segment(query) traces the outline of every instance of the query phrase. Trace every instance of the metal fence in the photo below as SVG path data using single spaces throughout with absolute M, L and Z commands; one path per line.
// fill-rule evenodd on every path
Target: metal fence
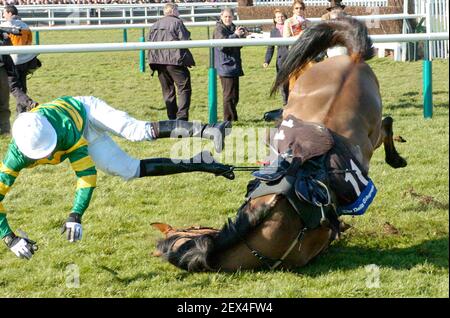
M 73 20 L 88 24 L 95 23 L 100 24 L 115 21 L 122 21 L 122 23 L 132 23 L 135 21 L 145 21 L 145 24 L 162 16 L 164 3 L 153 3 L 149 4 L 104 4 L 96 5 L 92 4 L 84 5 L 17 5 L 21 18 L 31 26 L 39 26 L 45 23 L 50 26 L 55 25 L 59 25 L 67 20 Z M 237 7 L 237 2 L 197 2 L 193 3 L 179 3 L 179 10 L 182 16 L 189 17 L 192 22 L 199 21 L 204 21 L 213 18 L 212 16 L 217 15 L 223 7 Z M 0 5 L 0 9 L 4 8 Z M 207 16 L 210 12 L 211 16 Z M 0 23 L 2 19 L 0 16 Z
M 347 6 L 354 6 L 375 7 L 383 7 L 388 6 L 388 0 L 344 0 L 343 3 Z M 287 6 L 291 6 L 294 0 L 254 0 L 254 6 L 281 6 L 285 5 Z M 330 2 L 326 0 L 303 0 L 307 6 L 329 6 Z
M 424 27 L 415 32 L 449 32 L 448 22 L 449 16 L 449 5 L 448 0 L 414 0 L 414 13 L 421 14 L 427 14 L 427 18 L 424 20 L 425 24 Z M 449 41 L 434 41 L 429 43 L 429 53 L 432 58 L 449 58 Z

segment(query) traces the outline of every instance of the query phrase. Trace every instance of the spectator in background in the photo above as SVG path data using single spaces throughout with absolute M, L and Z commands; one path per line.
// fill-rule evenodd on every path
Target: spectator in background
M 294 0 L 292 7 L 293 11 L 293 15 L 291 18 L 287 19 L 284 25 L 283 33 L 283 37 L 299 37 L 302 32 L 307 26 L 309 22 L 305 17 L 305 11 L 306 7 L 304 2 L 301 0 Z
M 327 13 L 321 16 L 322 21 L 323 20 L 329 20 L 347 16 L 348 15 L 344 12 L 345 6 L 346 5 L 341 4 L 342 0 L 327 0 L 331 3 L 329 7 L 327 7 Z
M 0 135 L 10 134 L 10 119 L 11 113 L 9 107 L 9 97 L 10 89 L 22 100 L 27 102 L 30 105 L 36 104 L 23 92 L 20 82 L 18 79 L 17 70 L 10 55 L 0 55 Z M 11 45 L 8 34 L 13 33 L 17 33 L 17 29 L 13 29 L 4 27 L 0 27 L 0 46 L 7 45 Z
M 149 50 L 148 55 L 148 62 L 153 72 L 157 71 L 159 80 L 161 84 L 163 96 L 167 110 L 168 119 L 188 120 L 191 97 L 191 79 L 188 67 L 194 66 L 195 62 L 191 52 L 187 49 L 160 49 L 158 50 Z M 153 42 L 160 41 L 171 41 L 190 40 L 190 33 L 187 29 L 182 21 L 179 17 L 178 6 L 173 3 L 167 3 L 164 7 L 164 17 L 157 21 L 151 28 L 148 36 L 148 40 Z M 177 104 L 175 85 L 178 92 L 178 102 Z
M 8 77 L 7 72 L 4 61 L 4 56 L 0 55 L 0 135 L 9 134 L 10 132 L 10 120 L 9 99 L 9 94 Z
M 329 20 L 338 19 L 349 15 L 344 12 L 345 5 L 341 4 L 342 0 L 327 0 L 330 2 L 330 6 L 327 9 L 328 12 L 321 17 L 322 20 Z M 338 45 L 327 49 L 326 54 L 328 58 L 335 56 L 348 54 L 347 48 L 343 46 Z
M 9 76 L 9 85 L 11 92 L 16 99 L 16 108 L 18 113 L 24 112 L 29 109 L 35 106 L 33 101 L 26 96 L 27 92 L 27 75 L 32 73 L 42 65 L 35 55 L 37 54 L 27 53 L 25 54 L 12 54 L 10 55 L 15 66 L 16 72 L 16 77 Z M 7 21 L 0 25 L 6 27 L 11 27 L 20 29 L 20 34 L 9 34 L 8 36 L 11 44 L 15 46 L 26 45 L 32 45 L 32 34 L 27 24 L 22 21 L 18 15 L 18 9 L 13 5 L 6 5 L 3 11 L 3 18 Z M 19 83 L 15 82 L 16 79 Z
M 238 121 L 237 106 L 239 99 L 239 77 L 244 75 L 242 67 L 241 55 L 240 51 L 242 47 L 214 47 L 215 57 L 215 66 L 221 81 L 221 83 L 223 90 L 223 98 L 224 120 L 227 121 Z M 234 11 L 230 8 L 224 8 L 221 12 L 220 19 L 217 23 L 214 33 L 214 39 L 232 39 L 243 38 L 248 34 L 244 27 L 237 27 L 233 22 Z
M 274 12 L 274 18 L 273 16 L 274 26 L 270 32 L 270 38 L 277 38 L 282 37 L 285 21 L 287 17 L 281 10 L 277 9 Z M 288 46 L 277 46 L 276 72 L 278 73 L 282 65 L 282 64 L 288 53 Z M 263 68 L 267 68 L 271 61 L 275 51 L 275 46 L 269 46 L 266 51 L 265 60 L 263 64 Z M 289 85 L 285 84 L 284 86 L 280 88 L 280 92 L 282 97 L 283 105 L 284 107 L 287 103 L 289 91 Z

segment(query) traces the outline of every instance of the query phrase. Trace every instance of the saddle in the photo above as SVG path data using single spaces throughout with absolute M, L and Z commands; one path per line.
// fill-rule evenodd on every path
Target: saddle
M 364 213 L 372 201 L 376 193 L 376 189 L 359 163 L 353 156 L 344 140 L 320 124 L 305 122 L 289 115 L 279 126 L 275 133 L 271 137 L 272 148 L 278 150 L 279 156 L 269 164 L 258 171 L 253 172 L 254 179 L 248 185 L 247 200 L 270 194 L 280 194 L 285 196 L 300 216 L 305 225 L 312 230 L 325 222 L 337 228 L 339 224 L 338 217 L 345 214 L 360 215 Z

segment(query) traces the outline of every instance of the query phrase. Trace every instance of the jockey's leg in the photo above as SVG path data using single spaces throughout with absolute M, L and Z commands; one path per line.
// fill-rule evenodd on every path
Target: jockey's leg
M 126 180 L 133 179 L 139 177 L 140 171 L 140 160 L 134 158 L 125 153 L 106 133 L 95 135 L 95 139 L 88 140 L 89 145 L 88 148 L 89 154 L 94 162 L 97 169 L 114 176 L 119 176 Z M 93 137 L 94 133 L 89 136 Z
M 138 141 L 172 137 L 176 138 L 180 137 L 197 137 L 206 138 L 214 141 L 216 151 L 219 152 L 223 149 L 225 135 L 230 132 L 225 129 L 231 127 L 231 122 L 224 122 L 211 125 L 203 124 L 199 122 L 190 122 L 179 120 L 169 120 L 154 122 L 140 121 L 130 116 L 125 112 L 114 109 L 101 99 L 91 96 L 79 96 L 75 98 L 84 104 L 88 114 L 90 127 L 94 127 L 98 130 L 107 131 L 131 141 Z
M 207 152 L 203 152 L 187 160 L 164 158 L 154 158 L 141 160 L 140 165 L 140 173 L 139 177 L 168 175 L 173 174 L 189 172 L 205 172 L 214 174 L 217 176 L 222 176 L 230 180 L 234 179 L 233 167 L 228 165 L 224 165 L 214 161 L 210 154 Z
M 210 125 L 199 122 L 191 122 L 180 120 L 164 120 L 166 121 L 150 122 L 152 129 L 152 134 L 157 138 L 167 138 L 190 137 L 199 137 L 213 140 L 216 152 L 221 152 L 224 146 L 224 137 L 231 132 L 226 130 L 227 128 L 231 128 L 231 122 L 227 121 Z
M 151 176 L 159 176 L 189 172 L 205 172 L 210 173 L 230 179 L 234 179 L 234 174 L 231 166 L 225 165 L 215 162 L 211 155 L 207 152 L 201 153 L 188 160 L 164 158 L 155 158 L 139 160 L 130 156 L 125 152 L 106 134 L 100 134 L 96 139 L 89 141 L 89 154 L 95 163 L 96 168 L 110 175 L 119 176 L 126 180 L 142 177 Z

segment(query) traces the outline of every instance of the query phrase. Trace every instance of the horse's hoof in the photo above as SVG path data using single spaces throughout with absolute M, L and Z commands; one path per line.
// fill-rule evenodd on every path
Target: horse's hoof
M 402 143 L 408 142 L 401 136 L 394 136 L 393 139 L 394 141 Z
M 387 163 L 392 167 L 396 169 L 398 168 L 402 168 L 407 166 L 407 161 L 403 158 L 400 156 L 395 156 L 397 157 L 390 158 L 386 158 L 386 163 Z
M 263 119 L 267 122 L 280 120 L 282 118 L 283 110 L 281 107 L 280 109 L 278 109 L 266 112 L 265 114 L 264 112 Z

